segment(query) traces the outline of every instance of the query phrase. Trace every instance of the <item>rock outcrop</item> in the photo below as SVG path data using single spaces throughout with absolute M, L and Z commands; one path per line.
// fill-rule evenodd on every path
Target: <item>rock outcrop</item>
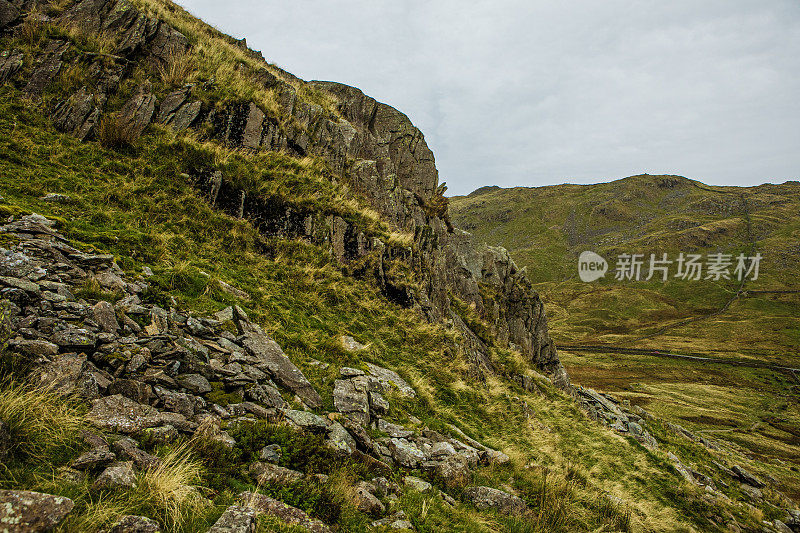
M 335 412 L 318 414 L 309 410 L 325 404 L 312 384 L 276 343 L 236 305 L 208 317 L 194 317 L 171 307 L 169 311 L 143 299 L 149 286 L 146 274 L 130 280 L 115 264 L 111 255 L 86 254 L 71 246 L 52 221 L 34 213 L 0 226 L 0 234 L 15 242 L 11 249 L 0 248 L 0 292 L 6 324 L 10 330 L 9 349 L 31 364 L 32 383 L 91 404 L 85 419 L 105 435 L 85 434 L 84 439 L 92 448 L 79 455 L 68 468 L 71 477 L 93 476 L 93 490 L 123 492 L 137 487 L 137 473 L 160 467 L 161 459 L 142 450 L 134 439 L 157 444 L 174 442 L 182 435 L 233 448 L 237 443 L 223 427 L 266 420 L 289 425 L 297 430 L 323 436 L 325 445 L 336 454 L 353 458 L 384 477 L 403 469 L 419 469 L 449 487 L 465 482 L 477 466 L 509 461 L 504 453 L 486 447 L 452 426 L 450 436 L 419 425 L 410 428 L 388 419 L 391 412 L 390 397 L 417 402 L 417 390 L 395 371 L 367 362 L 360 368 L 343 367 L 332 388 Z M 264 512 L 315 531 L 328 531 L 327 526 L 306 516 L 302 511 L 256 493 L 225 513 L 211 531 L 249 530 L 256 515 Z M 256 483 L 271 486 L 310 482 L 310 475 L 274 464 L 281 459 L 281 446 L 272 445 L 261 449 L 260 458 L 245 469 Z M 380 498 L 400 489 L 381 476 L 357 486 L 359 508 L 378 518 L 389 509 Z M 31 513 L 30 520 L 61 520 L 56 512 L 72 505 L 68 500 L 46 495 L 22 497 L 12 512 Z M 74 296 L 88 281 L 116 290 L 116 302 L 85 300 Z M 409 476 L 405 484 L 421 491 L 433 490 L 431 483 Z M 500 500 L 496 493 L 481 489 L 476 501 Z M 406 524 L 396 513 L 377 522 Z M 304 409 L 290 409 L 284 395 L 292 397 Z M 347 345 L 364 348 L 354 338 Z
M 364 198 L 392 227 L 413 236 L 413 246 L 392 245 L 362 231 L 341 218 L 302 210 L 284 200 L 266 198 L 232 187 L 223 176 L 207 168 L 209 176 L 195 176 L 212 203 L 238 217 L 247 217 L 265 233 L 312 237 L 331 246 L 332 255 L 343 264 L 370 254 L 376 256 L 375 273 L 386 295 L 398 303 L 419 308 L 430 320 L 447 322 L 462 332 L 464 354 L 473 362 L 477 374 L 492 370 L 486 336 L 460 314 L 460 309 L 473 308 L 494 340 L 519 350 L 557 385 L 566 388 L 570 385 L 548 333 L 544 307 L 523 270 L 519 270 L 504 250 L 476 244 L 469 234 L 451 228 L 434 158 L 422 134 L 403 113 L 366 95 L 354 87 L 332 82 L 306 82 L 265 63 L 258 53 L 247 51 L 252 62 L 239 64 L 238 76 L 273 95 L 276 105 L 268 109 L 236 97 L 209 101 L 209 94 L 224 94 L 188 85 L 164 94 L 153 94 L 152 83 L 140 84 L 133 95 L 128 92 L 121 110 L 110 107 L 137 64 L 156 73 L 192 50 L 189 40 L 169 24 L 143 12 L 124 0 L 79 0 L 48 22 L 93 36 L 115 35 L 112 54 L 83 55 L 66 40 L 50 40 L 35 57 L 27 58 L 17 50 L 0 51 L 0 81 L 9 80 L 34 99 L 44 94 L 64 67 L 81 63 L 87 74 L 86 84 L 51 108 L 54 126 L 81 139 L 92 139 L 103 116 L 113 114 L 137 135 L 155 121 L 177 129 L 196 128 L 225 144 L 247 150 L 280 150 L 296 156 L 312 155 L 324 159 L 355 195 Z M 11 2 L 0 3 L 0 28 L 12 33 L 19 30 L 25 13 L 45 8 L 45 1 Z M 401 260 L 413 269 L 417 290 L 392 280 L 383 266 Z M 323 106 L 304 96 L 309 92 L 323 95 L 334 104 Z M 203 81 L 203 88 L 214 89 L 214 79 Z

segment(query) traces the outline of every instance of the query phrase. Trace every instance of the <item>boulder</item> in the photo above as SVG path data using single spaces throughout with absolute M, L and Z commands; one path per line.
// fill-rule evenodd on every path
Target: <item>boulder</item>
M 739 480 L 745 483 L 757 488 L 761 488 L 766 485 L 762 481 L 752 474 L 738 465 L 734 465 L 731 470 Z
M 432 485 L 428 482 L 414 476 L 406 476 L 404 479 L 405 486 L 413 490 L 420 492 L 424 492 L 428 491 L 432 489 Z
M 412 431 L 408 430 L 403 427 L 399 425 L 388 422 L 383 419 L 378 419 L 376 424 L 378 431 L 380 431 L 387 434 L 391 437 L 404 439 L 410 437 L 413 433 Z
M 52 341 L 64 349 L 80 351 L 85 350 L 92 350 L 95 348 L 97 341 L 96 335 L 84 329 L 70 327 L 70 328 L 54 333 L 52 337 Z
M 249 468 L 249 473 L 256 479 L 259 484 L 270 485 L 281 485 L 293 483 L 302 480 L 303 474 L 300 472 L 286 468 L 267 462 L 255 462 Z
M 403 439 L 393 438 L 388 442 L 388 447 L 394 460 L 400 465 L 406 468 L 417 468 L 421 462 L 425 460 L 425 456 L 421 450 L 415 445 Z
M 99 428 L 114 432 L 128 434 L 136 434 L 147 428 L 158 426 L 161 420 L 160 413 L 152 407 L 138 403 L 119 394 L 101 398 L 93 401 L 91 409 L 87 415 L 87 420 Z
M 242 344 L 256 360 L 256 366 L 272 375 L 276 382 L 295 393 L 311 408 L 319 408 L 322 404 L 321 398 L 303 374 L 289 359 L 277 343 L 266 335 L 258 325 L 240 319 L 239 324 L 244 336 Z
M 522 514 L 528 510 L 528 506 L 523 500 L 516 496 L 498 489 L 484 486 L 473 486 L 464 490 L 463 495 L 465 499 L 474 505 L 477 509 L 482 510 L 492 509 L 504 514 L 511 515 Z
M 341 337 L 341 341 L 343 348 L 347 351 L 352 352 L 364 350 L 366 346 L 356 341 L 353 337 L 345 335 Z
M 375 515 L 380 515 L 385 511 L 385 507 L 381 501 L 373 494 L 375 487 L 363 481 L 356 485 L 355 490 L 355 502 L 357 507 L 360 512 Z
M 352 379 L 345 379 L 341 380 L 335 380 L 333 394 L 334 406 L 337 411 L 346 415 L 353 420 L 362 425 L 368 425 L 370 418 L 370 414 L 368 392 L 362 382 Z
M 226 509 L 217 521 L 206 533 L 256 533 L 256 512 L 252 508 L 239 505 L 232 505 Z
M 133 462 L 137 469 L 144 470 L 157 467 L 161 464 L 161 460 L 157 457 L 146 452 L 138 447 L 137 443 L 134 440 L 127 437 L 123 437 L 112 443 L 112 448 L 119 457 Z
M 142 404 L 149 404 L 152 394 L 152 389 L 150 385 L 141 381 L 132 379 L 116 379 L 107 386 L 107 394 L 112 395 L 119 394 L 136 402 Z
M 376 378 L 386 390 L 391 390 L 396 389 L 401 395 L 413 398 L 416 397 L 416 393 L 413 388 L 394 371 L 369 363 L 367 365 L 370 374 Z
M 136 487 L 136 478 L 133 467 L 133 463 L 129 461 L 114 464 L 106 468 L 98 477 L 91 487 L 96 490 L 122 490 L 131 489 Z
M 339 422 L 333 422 L 328 431 L 328 438 L 326 442 L 334 449 L 339 450 L 348 455 L 351 455 L 356 449 L 357 445 L 355 440 L 345 428 Z
M 36 357 L 53 357 L 57 355 L 59 351 L 59 347 L 54 343 L 41 339 L 26 340 L 12 340 L 9 344 L 21 353 Z
M 77 470 L 92 470 L 108 464 L 116 460 L 116 455 L 107 448 L 103 447 L 97 447 L 82 454 L 72 463 L 71 467 Z
M 260 383 L 246 387 L 245 394 L 248 398 L 268 408 L 276 408 L 278 409 L 285 408 L 287 404 L 277 389 L 265 383 Z
M 262 494 L 250 492 L 244 492 L 239 495 L 239 503 L 252 509 L 258 514 L 265 514 L 273 516 L 287 524 L 301 527 L 306 529 L 312 533 L 332 533 L 331 529 L 319 520 L 311 518 L 303 511 L 268 496 Z
M 54 110 L 52 118 L 54 125 L 59 131 L 67 133 L 82 141 L 91 135 L 100 118 L 101 110 L 94 104 L 96 95 L 87 91 L 86 87 L 83 87 L 66 100 L 58 104 Z
M 106 301 L 100 300 L 93 308 L 94 319 L 105 333 L 116 333 L 119 328 L 119 324 L 116 317 L 116 313 L 113 305 Z
M 130 515 L 126 515 L 117 521 L 108 531 L 108 533 L 160 533 L 162 530 L 159 523 L 151 519 L 142 516 Z
M 93 375 L 89 372 L 90 368 L 85 355 L 78 355 L 73 353 L 60 356 L 44 366 L 38 372 L 38 381 L 40 386 L 51 389 L 60 394 L 66 396 L 76 393 L 81 395 L 85 398 L 93 398 L 98 396 L 98 384 Z
M 327 423 L 325 419 L 315 414 L 308 411 L 292 410 L 290 409 L 285 411 L 286 418 L 297 426 L 303 429 L 318 432 L 325 431 L 327 427 Z
M 2 30 L 6 27 L 10 25 L 19 19 L 20 14 L 17 8 L 9 2 L 5 0 L 0 0 L 0 30 Z
M 467 462 L 462 455 L 453 455 L 435 463 L 433 470 L 435 474 L 445 482 L 449 487 L 460 483 L 469 477 L 469 467 Z
M 14 75 L 24 64 L 24 54 L 16 50 L 9 51 L 5 50 L 6 51 L 0 51 L 0 83 L 3 83 Z
M 74 507 L 73 501 L 68 498 L 35 492 L 11 490 L 0 490 L 0 527 L 4 533 L 37 533 L 51 530 L 61 523 Z
M 259 457 L 262 461 L 273 463 L 279 462 L 281 457 L 281 449 L 280 445 L 273 444 L 264 447 L 260 452 Z
M 151 94 L 140 93 L 128 100 L 119 113 L 120 119 L 124 121 L 125 127 L 132 129 L 135 136 L 139 136 L 151 122 L 154 114 L 157 101 L 156 97 Z

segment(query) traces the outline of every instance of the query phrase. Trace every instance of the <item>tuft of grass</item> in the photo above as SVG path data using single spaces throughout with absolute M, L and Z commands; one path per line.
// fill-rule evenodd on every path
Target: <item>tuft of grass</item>
M 11 450 L 12 455 L 21 460 L 26 461 L 48 462 L 66 453 L 72 448 L 79 430 L 85 426 L 84 416 L 77 403 L 65 398 L 50 390 L 7 380 L 0 384 L 0 418 L 7 426 L 10 434 Z
M 204 466 L 191 455 L 188 445 L 182 445 L 171 449 L 162 457 L 159 465 L 139 473 L 137 477 L 137 488 L 133 500 L 140 500 L 142 505 L 152 509 L 162 519 L 163 523 L 179 526 L 190 519 L 192 515 L 201 511 L 211 503 L 202 496 L 197 486 L 201 481 L 204 473 Z
M 166 63 L 157 65 L 157 71 L 161 80 L 165 85 L 170 87 L 181 86 L 190 81 L 193 74 L 196 71 L 197 63 L 193 55 L 187 53 L 183 53 L 173 49 L 168 52 Z
M 118 114 L 111 114 L 102 118 L 97 129 L 97 139 L 101 146 L 111 149 L 118 150 L 130 147 L 141 137 L 141 130 L 133 126 L 132 121 Z

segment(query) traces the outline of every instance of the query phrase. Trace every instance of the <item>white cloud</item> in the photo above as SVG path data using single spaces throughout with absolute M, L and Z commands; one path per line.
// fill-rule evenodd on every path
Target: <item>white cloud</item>
M 184 7 L 227 33 L 246 38 L 251 47 L 262 50 L 266 58 L 303 78 L 335 80 L 359 87 L 368 94 L 405 112 L 423 132 L 435 153 L 440 174 L 454 193 L 465 193 L 486 183 L 504 186 L 603 181 L 641 172 L 675 173 L 717 184 L 750 184 L 800 178 L 800 9 L 796 0 L 732 0 L 653 2 L 630 0 L 577 0 L 561 2 L 513 0 L 458 2 L 451 0 L 392 2 L 381 0 L 297 0 L 293 2 L 180 0 Z

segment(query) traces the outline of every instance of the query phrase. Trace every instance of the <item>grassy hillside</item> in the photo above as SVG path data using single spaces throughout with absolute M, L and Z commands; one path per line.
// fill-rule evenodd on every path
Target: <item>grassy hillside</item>
M 613 351 L 613 347 L 652 350 L 800 368 L 800 246 L 800 182 L 744 188 L 709 186 L 683 177 L 642 175 L 596 185 L 563 185 L 533 188 L 482 188 L 468 196 L 450 199 L 454 224 L 491 243 L 506 247 L 517 262 L 525 266 L 546 302 L 552 333 L 574 382 L 614 392 L 661 415 L 711 435 L 716 435 L 764 460 L 798 462 L 800 441 L 800 414 L 797 373 L 671 359 Z M 618 254 L 644 254 L 646 264 L 651 253 L 676 259 L 680 252 L 698 254 L 720 253 L 763 255 L 758 279 L 741 285 L 738 280 L 675 280 L 676 266 L 672 265 L 669 281 L 662 282 L 659 273 L 650 281 L 615 280 L 614 271 Z M 583 284 L 578 277 L 578 255 L 585 250 L 597 252 L 609 262 L 609 272 L 598 281 Z M 603 353 L 578 350 L 577 346 L 607 346 Z M 797 482 L 789 482 L 797 495 Z
M 784 519 L 790 503 L 777 489 L 797 486 L 797 469 L 793 464 L 763 461 L 731 446 L 719 451 L 683 437 L 659 419 L 648 419 L 646 426 L 659 445 L 654 449 L 591 418 L 575 399 L 533 370 L 521 354 L 493 337 L 466 305 L 464 313 L 483 334 L 490 371 L 477 377 L 465 346 L 470 342 L 451 321 L 429 321 L 419 309 L 388 299 L 363 261 L 339 262 L 329 242 L 259 231 L 258 221 L 216 210 L 197 186 L 197 174 L 220 172 L 243 193 L 286 209 L 337 218 L 390 246 L 405 247 L 412 260 L 419 244 L 381 219 L 322 158 L 292 156 L 290 151 L 239 149 L 201 129 L 178 131 L 148 122 L 135 136 L 119 126 L 117 110 L 144 86 L 162 99 L 188 81 L 212 114 L 231 101 L 252 99 L 277 114 L 286 107 L 274 103 L 280 97 L 250 71 L 264 68 L 296 90 L 299 101 L 336 115 L 336 100 L 259 59 L 171 3 L 159 0 L 136 0 L 135 5 L 184 33 L 194 49 L 191 56 L 171 57 L 166 71 L 131 53 L 132 60 L 116 56 L 115 35 L 93 35 L 55 21 L 74 1 L 43 3 L 1 36 L 0 49 L 18 50 L 25 60 L 0 92 L 0 216 L 11 223 L 35 212 L 55 221 L 60 236 L 87 254 L 110 254 L 129 286 L 146 278 L 141 303 L 189 321 L 237 305 L 277 343 L 323 399 L 314 412 L 332 422 L 343 418 L 334 405 L 335 380 L 374 363 L 398 372 L 417 391 L 414 399 L 389 390 L 385 418 L 414 432 L 463 433 L 509 455 L 510 461 L 478 465 L 447 481 L 420 469 L 396 466 L 385 475 L 397 485 L 396 498 L 383 497 L 388 513 L 403 511 L 416 531 L 723 531 L 732 523 L 755 532 L 765 520 Z M 213 442 L 190 424 L 163 441 L 143 432 L 134 445 L 161 459 L 161 466 L 137 471 L 135 487 L 107 491 L 66 467 L 94 445 L 86 400 L 32 387 L 30 369 L 43 361 L 24 357 L 14 347 L 37 338 L 40 329 L 56 324 L 99 329 L 83 316 L 54 312 L 2 334 L 0 396 L 0 489 L 40 491 L 71 498 L 76 507 L 57 529 L 72 532 L 103 530 L 127 513 L 156 518 L 166 531 L 207 531 L 244 490 L 276 497 L 341 531 L 381 530 L 359 501 L 359 483 L 373 479 L 375 463 L 363 453 L 335 453 L 319 433 L 299 431 L 286 422 L 287 410 L 243 422 L 233 411 L 216 418 L 233 442 Z M 85 142 L 57 131 L 51 119 L 53 105 L 92 79 L 88 67 L 98 61 L 124 64 L 125 78 L 113 94 L 96 135 Z M 39 294 L 38 310 L 52 312 L 56 303 L 80 310 L 107 308 L 124 296 L 119 290 L 103 290 L 94 277 L 75 288 L 44 280 L 57 294 L 11 277 L 2 280 L 5 310 L 14 296 L 30 311 L 29 293 Z M 68 44 L 64 65 L 38 98 L 28 98 L 22 89 L 55 38 Z M 519 497 L 528 510 L 515 516 L 476 507 L 465 493 L 475 485 L 494 487 Z M 301 481 L 255 479 L 249 469 L 267 444 L 282 447 L 281 466 L 300 471 Z M 746 497 L 738 480 L 713 462 L 741 465 L 770 482 L 758 498 Z M 564 309 L 553 316 L 555 332 L 579 330 L 606 338 L 600 322 L 571 321 L 567 301 L 546 293 Z M 199 395 L 207 407 L 243 406 L 242 390 L 216 382 Z M 164 351 L 170 359 L 149 378 L 186 396 L 188 388 L 176 380 L 184 351 Z M 720 490 L 707 491 L 677 472 L 671 452 L 708 477 Z M 142 377 L 129 368 L 134 355 L 113 352 L 102 360 L 119 373 L 109 377 L 109 386 L 122 376 Z M 151 323 L 133 324 L 155 353 L 162 333 L 154 314 Z M 401 256 L 380 266 L 413 284 L 417 281 Z M 0 231 L 4 258 L 21 249 L 21 238 Z M 238 347 L 247 335 L 239 330 L 221 332 L 217 341 Z M 424 477 L 436 487 L 422 492 L 403 482 L 408 474 Z M 262 515 L 257 531 L 297 531 Z M 283 390 L 282 401 L 295 410 L 310 411 L 301 399 Z M 48 353 L 57 364 L 74 345 L 67 342 Z M 390 434 L 376 426 L 361 429 L 368 438 L 379 440 Z M 353 352 L 342 344 L 342 335 L 352 336 L 365 347 Z M 278 130 L 294 129 L 293 116 L 281 116 Z M 555 273 L 553 289 L 568 291 L 570 286 Z M 565 273 L 567 262 L 539 267 Z M 218 376 L 210 360 L 196 365 Z M 754 388 L 762 373 L 747 370 Z M 118 445 L 119 434 L 99 435 Z

